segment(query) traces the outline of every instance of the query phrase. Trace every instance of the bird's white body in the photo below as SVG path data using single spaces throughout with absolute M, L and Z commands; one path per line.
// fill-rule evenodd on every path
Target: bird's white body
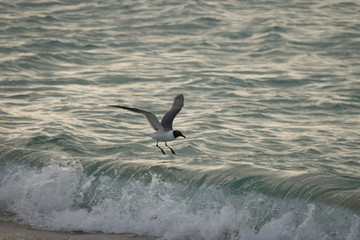
M 151 133 L 145 133 L 145 135 L 149 136 L 154 139 L 158 141 L 167 142 L 167 141 L 171 141 L 175 140 L 172 129 L 171 131 L 159 131 Z

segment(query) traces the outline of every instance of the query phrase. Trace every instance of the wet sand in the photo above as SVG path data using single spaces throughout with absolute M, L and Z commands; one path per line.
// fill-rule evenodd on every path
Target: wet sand
M 93 233 L 95 234 L 87 233 L 82 233 L 74 232 L 76 233 L 68 232 L 60 232 L 40 230 L 34 229 L 29 226 L 23 225 L 8 221 L 4 221 L 0 220 L 0 240 L 144 240 L 155 239 L 144 236 L 137 236 L 129 234 L 109 234 Z

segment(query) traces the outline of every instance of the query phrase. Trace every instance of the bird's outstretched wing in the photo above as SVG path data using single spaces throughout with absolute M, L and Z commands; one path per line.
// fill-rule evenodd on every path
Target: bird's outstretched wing
M 180 94 L 175 97 L 172 107 L 164 116 L 161 121 L 161 124 L 165 131 L 169 131 L 172 130 L 172 125 L 173 121 L 176 116 L 180 111 L 182 108 L 184 104 L 184 96 L 181 94 Z
M 140 113 L 144 114 L 144 115 L 147 119 L 151 125 L 156 131 L 161 130 L 159 131 L 164 131 L 164 130 L 163 126 L 162 126 L 157 118 L 153 113 L 143 110 L 135 108 L 125 107 L 127 106 L 114 105 L 110 105 L 108 106 L 113 107 L 125 109 L 133 112 Z

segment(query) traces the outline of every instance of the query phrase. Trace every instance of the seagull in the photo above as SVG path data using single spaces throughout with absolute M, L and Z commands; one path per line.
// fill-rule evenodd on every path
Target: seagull
M 165 142 L 165 146 L 169 148 L 174 155 L 175 151 L 169 146 L 167 144 L 168 141 L 172 141 L 181 136 L 181 137 L 186 138 L 179 130 L 173 130 L 172 125 L 174 119 L 179 112 L 182 108 L 184 104 L 184 98 L 183 94 L 178 94 L 175 98 L 172 106 L 170 110 L 165 114 L 160 122 L 156 116 L 151 112 L 140 109 L 117 105 L 108 105 L 111 107 L 121 108 L 130 111 L 143 114 L 149 122 L 150 124 L 156 132 L 150 133 L 145 134 L 149 136 L 156 140 L 157 140 L 156 146 L 161 150 L 165 156 L 165 151 L 158 145 L 159 141 Z

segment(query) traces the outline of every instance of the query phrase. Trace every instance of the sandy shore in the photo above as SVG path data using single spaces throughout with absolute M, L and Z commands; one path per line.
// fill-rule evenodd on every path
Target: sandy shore
M 95 234 L 79 233 L 57 232 L 40 230 L 32 229 L 31 227 L 7 221 L 0 220 L 0 240 L 144 240 L 155 239 L 144 236 L 136 236 L 128 234 Z

